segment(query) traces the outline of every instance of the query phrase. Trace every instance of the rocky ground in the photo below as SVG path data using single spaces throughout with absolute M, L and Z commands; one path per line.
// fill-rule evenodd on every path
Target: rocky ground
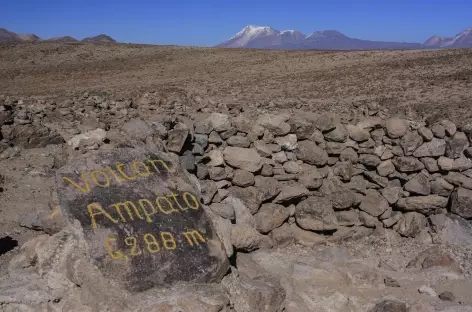
M 0 111 L 0 208 L 1 212 L 0 303 L 1 311 L 294 311 L 393 311 L 434 311 L 451 312 L 472 311 L 472 151 L 470 50 L 370 52 L 318 52 L 248 51 L 124 45 L 39 44 L 1 46 Z M 122 147 L 143 148 L 150 151 L 164 151 L 192 175 L 232 266 L 220 284 L 155 288 L 134 295 L 111 283 L 91 264 L 80 230 L 67 224 L 61 213 L 55 182 L 55 170 L 81 156 Z

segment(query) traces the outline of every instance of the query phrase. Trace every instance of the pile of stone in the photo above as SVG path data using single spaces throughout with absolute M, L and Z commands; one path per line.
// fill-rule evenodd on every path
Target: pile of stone
M 438 216 L 451 213 L 462 219 L 472 219 L 472 149 L 469 145 L 472 138 L 472 125 L 464 125 L 459 130 L 455 124 L 447 120 L 427 126 L 421 123 L 395 118 L 366 117 L 355 124 L 347 124 L 330 115 L 312 117 L 283 114 L 264 114 L 253 118 L 242 115 L 234 117 L 218 113 L 213 113 L 197 120 L 160 118 L 161 120 L 146 121 L 135 119 L 125 123 L 122 129 L 130 136 L 140 141 L 149 148 L 163 148 L 178 158 L 183 167 L 200 179 L 203 203 L 208 205 L 218 226 L 221 238 L 230 256 L 234 249 L 246 251 L 277 245 L 287 245 L 294 242 L 309 246 L 323 242 L 341 240 L 349 237 L 369 235 L 373 231 L 395 231 L 405 237 L 419 237 L 431 239 L 432 230 L 429 226 Z M 122 139 L 122 135 L 113 134 L 110 138 L 111 145 Z

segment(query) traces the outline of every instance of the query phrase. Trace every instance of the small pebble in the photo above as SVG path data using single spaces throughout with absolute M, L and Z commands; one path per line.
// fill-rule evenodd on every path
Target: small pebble
M 446 292 L 442 292 L 439 296 L 440 299 L 444 301 L 454 301 L 455 299 L 455 297 L 453 293 L 448 291 L 444 291 Z

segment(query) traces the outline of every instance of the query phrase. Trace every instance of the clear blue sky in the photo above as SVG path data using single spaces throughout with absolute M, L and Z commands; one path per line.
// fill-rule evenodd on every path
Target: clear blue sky
M 210 46 L 215 45 L 227 39 L 247 25 L 256 25 L 271 26 L 276 29 L 297 29 L 308 34 L 316 30 L 335 29 L 349 36 L 363 39 L 422 42 L 434 34 L 452 36 L 466 28 L 472 26 L 472 0 L 329 0 L 323 1 L 271 0 L 108 0 L 0 0 L 0 27 L 19 33 L 34 33 L 43 38 L 68 35 L 81 39 L 87 36 L 105 33 L 122 42 Z

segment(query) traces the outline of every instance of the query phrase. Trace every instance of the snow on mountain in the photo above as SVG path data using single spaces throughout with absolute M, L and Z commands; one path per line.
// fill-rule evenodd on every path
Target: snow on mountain
M 442 47 L 448 44 L 452 39 L 452 38 L 437 36 L 436 35 L 431 37 L 423 43 L 423 46 L 427 47 L 436 48 Z
M 267 47 L 280 45 L 281 42 L 280 31 L 279 31 L 267 26 L 259 26 L 251 25 L 245 27 L 235 35 L 228 40 L 217 46 L 223 47 L 236 48 L 267 48 Z
M 472 47 L 472 27 L 469 27 L 462 32 L 458 34 L 449 42 L 448 43 L 446 47 L 455 48 L 461 48 Z

